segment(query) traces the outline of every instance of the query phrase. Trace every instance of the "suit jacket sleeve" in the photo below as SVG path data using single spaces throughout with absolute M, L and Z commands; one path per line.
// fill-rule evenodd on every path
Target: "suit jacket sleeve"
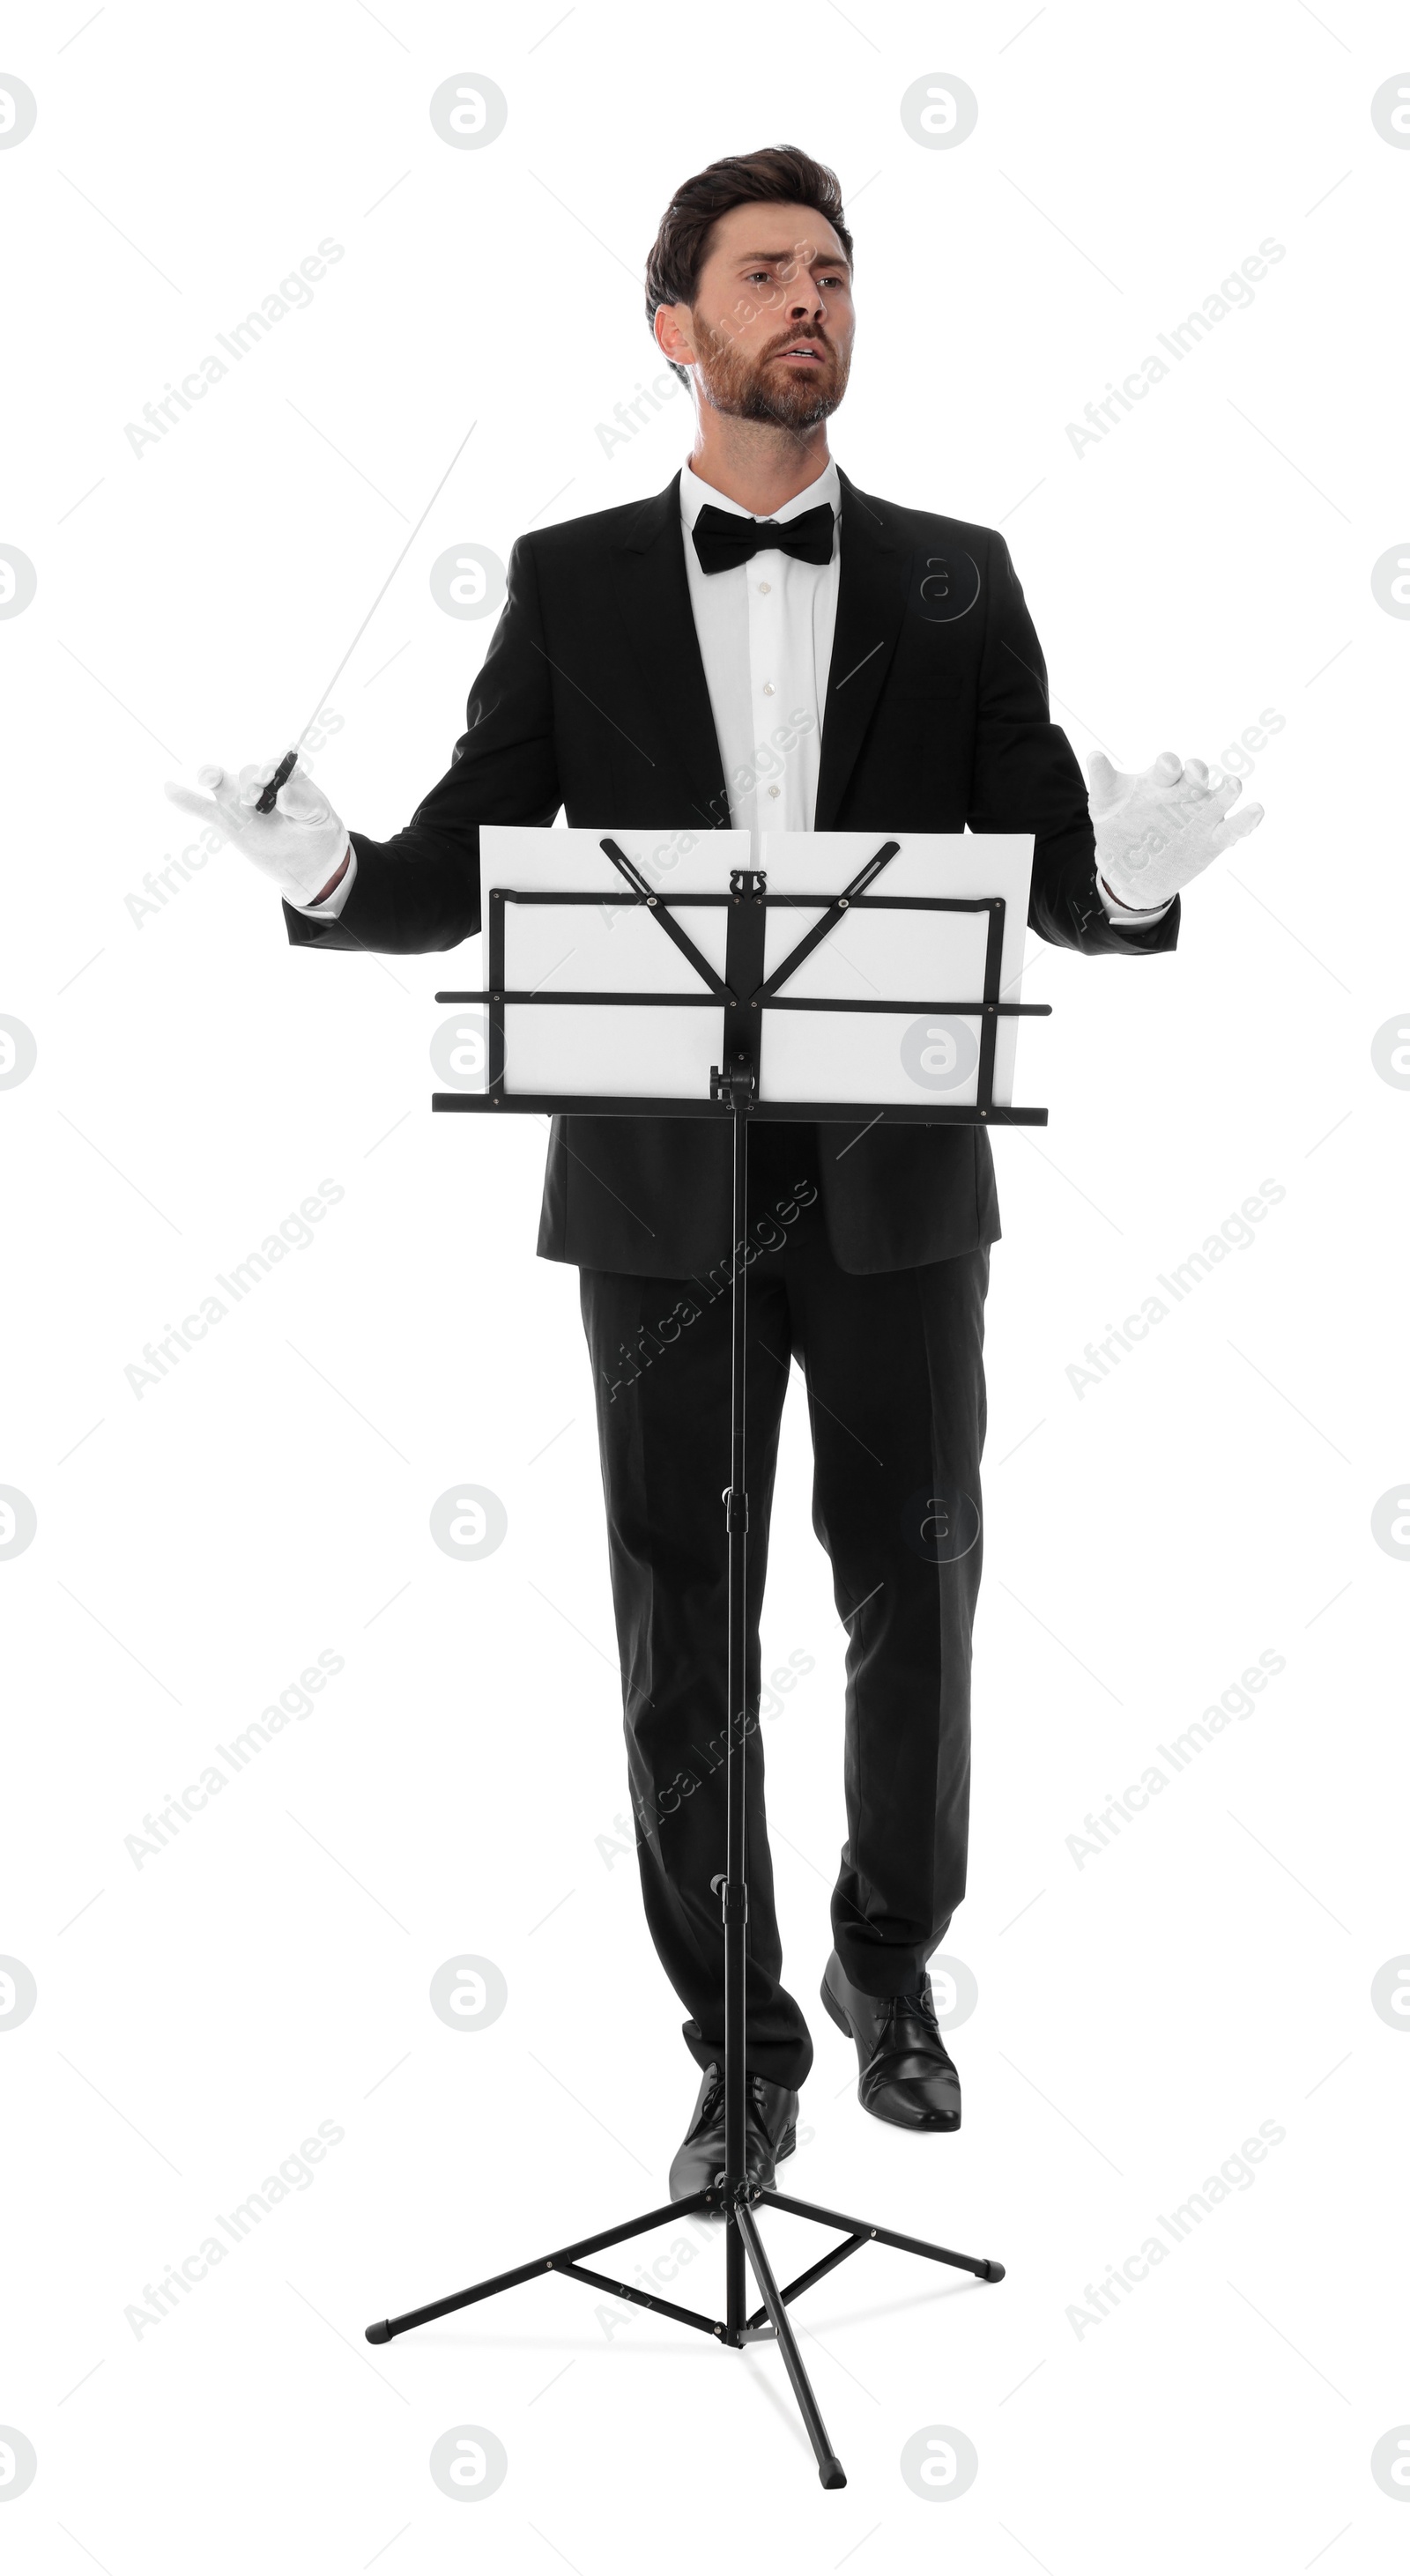
M 350 833 L 357 856 L 357 877 L 340 917 L 319 921 L 283 906 L 291 944 L 406 954 L 451 949 L 480 929 L 479 829 L 484 822 L 549 826 L 562 803 L 555 756 L 549 664 L 543 643 L 536 571 L 528 540 L 518 540 L 508 566 L 506 602 L 467 704 L 466 730 L 455 745 L 450 768 L 417 808 L 408 825 L 385 842 Z
M 967 822 L 973 831 L 1032 831 L 1035 837 L 1029 926 L 1052 943 L 1091 954 L 1158 954 L 1176 946 L 1180 909 L 1178 897 L 1159 922 L 1143 930 L 1116 928 L 1109 919 L 1097 891 L 1094 835 L 1081 771 L 1064 731 L 1050 720 L 1046 667 L 1005 542 L 995 534 L 990 540 L 973 773 Z

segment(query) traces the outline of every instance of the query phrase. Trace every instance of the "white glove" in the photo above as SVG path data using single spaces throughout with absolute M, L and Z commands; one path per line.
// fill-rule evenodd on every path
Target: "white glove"
M 1136 910 L 1156 910 L 1206 868 L 1217 854 L 1257 828 L 1265 809 L 1255 804 L 1229 821 L 1224 819 L 1241 790 L 1242 780 L 1228 777 L 1212 788 L 1206 764 L 1167 751 L 1143 774 L 1118 773 L 1103 753 L 1088 760 L 1089 806 L 1094 828 L 1099 873 L 1116 900 Z
M 348 832 L 322 792 L 298 762 L 278 792 L 275 805 L 266 815 L 255 812 L 256 801 L 279 765 L 277 760 L 260 765 L 246 764 L 236 777 L 210 764 L 197 772 L 198 784 L 212 791 L 209 797 L 198 796 L 182 784 L 166 781 L 165 793 L 172 803 L 225 833 L 295 907 L 312 904 L 336 872 L 349 847 Z

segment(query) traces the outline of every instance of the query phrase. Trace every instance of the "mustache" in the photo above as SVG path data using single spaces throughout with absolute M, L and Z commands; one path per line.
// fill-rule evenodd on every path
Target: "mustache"
M 775 345 L 765 352 L 760 363 L 764 363 L 801 341 L 815 343 L 827 356 L 836 357 L 836 352 L 825 331 L 819 328 L 805 328 L 803 330 L 782 336 Z

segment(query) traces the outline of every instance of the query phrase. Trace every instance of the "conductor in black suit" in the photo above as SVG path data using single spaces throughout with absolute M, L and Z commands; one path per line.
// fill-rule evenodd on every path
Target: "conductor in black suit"
M 451 949 L 480 930 L 479 831 L 483 824 L 610 826 L 654 834 L 659 864 L 717 827 L 1035 834 L 1030 927 L 1092 957 L 1161 955 L 1177 944 L 1181 887 L 1261 814 L 1224 820 L 1240 786 L 1170 752 L 1137 777 L 1092 760 L 1090 798 L 1065 734 L 1050 719 L 1043 657 L 1004 540 L 992 530 L 862 493 L 830 458 L 826 425 L 846 389 L 854 339 L 853 244 L 835 175 L 793 147 L 717 161 L 676 192 L 646 263 L 647 313 L 660 351 L 693 393 L 693 452 L 660 494 L 523 536 L 512 549 L 506 599 L 447 772 L 391 840 L 348 832 L 301 768 L 266 817 L 252 810 L 274 764 L 200 774 L 213 799 L 175 798 L 229 832 L 282 887 L 289 938 L 304 948 L 410 953 Z M 981 1343 L 990 1246 L 1000 1232 L 989 1139 L 979 1127 L 760 1125 L 751 1140 L 749 1241 L 732 1246 L 728 1125 L 566 1117 L 553 1121 L 538 1250 L 577 1267 L 595 1386 L 632 1796 L 647 1917 L 703 2080 L 670 2183 L 677 2198 L 703 2187 L 723 2162 L 723 1925 L 712 1881 L 724 1867 L 726 1530 L 716 1497 L 728 1473 L 731 1266 L 750 1264 L 751 1495 L 747 1986 L 748 2172 L 766 2185 L 790 2148 L 813 2043 L 782 1970 L 765 1821 L 757 1627 L 780 1416 L 791 1359 L 806 1379 L 815 1457 L 814 1517 L 848 1634 L 844 1843 L 822 2002 L 856 2042 L 863 2108 L 911 2131 L 956 2129 L 960 2082 L 937 2025 L 926 1966 L 964 1892 L 970 1766 L 969 1647 L 983 1548 L 935 1545 L 936 1496 L 978 1528 L 985 1402 Z

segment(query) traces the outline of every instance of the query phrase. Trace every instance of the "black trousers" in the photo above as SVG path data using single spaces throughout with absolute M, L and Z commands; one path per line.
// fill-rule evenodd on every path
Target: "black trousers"
M 835 1601 L 848 1633 L 845 1747 L 846 1837 L 831 1906 L 834 1942 L 849 1980 L 876 1996 L 916 1986 L 964 1891 L 968 1809 L 970 1639 L 982 1555 L 979 1467 L 986 1421 L 982 1353 L 987 1247 L 919 1268 L 858 1276 L 841 1271 L 827 1247 L 816 1159 L 831 1150 L 829 1129 L 764 1123 L 750 1129 L 748 1270 L 749 1642 L 746 1740 L 748 1920 L 745 2053 L 750 2071 L 795 2086 L 808 2074 L 813 2046 L 802 2011 L 784 1985 L 765 1817 L 758 1627 L 782 1406 L 794 1354 L 803 1364 L 815 1452 L 813 1525 L 831 1560 Z M 721 1493 L 729 1479 L 730 1263 L 727 1252 L 707 1276 L 674 1281 L 584 1269 L 580 1297 L 595 1380 L 632 1801 L 646 1914 L 659 1957 L 689 2015 L 683 2034 L 698 2065 L 723 2056 L 723 1921 L 711 1880 L 726 1866 L 726 1535 Z

